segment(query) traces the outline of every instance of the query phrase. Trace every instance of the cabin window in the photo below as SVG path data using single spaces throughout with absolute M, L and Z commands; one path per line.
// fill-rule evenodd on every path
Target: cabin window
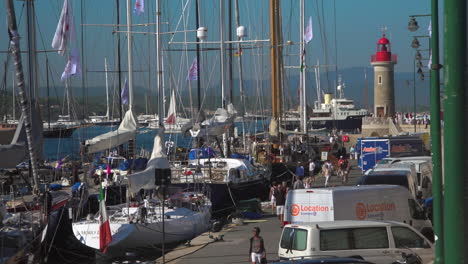
M 382 77 L 380 74 L 378 77 L 378 84 L 381 85 L 382 83 Z

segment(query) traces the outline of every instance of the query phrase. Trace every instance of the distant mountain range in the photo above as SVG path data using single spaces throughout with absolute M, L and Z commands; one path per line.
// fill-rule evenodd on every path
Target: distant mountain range
M 345 85 L 344 93 L 346 98 L 354 99 L 357 106 L 364 107 L 367 105 L 372 109 L 374 92 L 373 94 L 374 75 L 372 67 L 354 67 L 356 68 L 339 69 L 339 72 Z M 413 73 L 395 72 L 395 95 L 397 111 L 412 111 L 413 107 Z M 257 97 L 257 87 L 263 87 L 263 95 L 261 101 L 265 108 L 270 106 L 270 83 L 269 79 L 259 81 L 255 80 L 248 80 L 244 81 L 245 91 L 248 109 L 259 101 Z M 298 94 L 299 74 L 296 75 L 289 75 L 285 83 L 284 100 L 287 108 L 298 106 Z M 426 72 L 425 81 L 421 81 L 416 74 L 416 98 L 419 111 L 423 111 L 429 107 L 429 74 Z M 150 97 L 148 101 L 150 105 L 156 101 L 155 92 L 146 89 L 140 86 L 135 86 L 135 99 L 138 103 L 138 109 L 144 109 L 146 104 L 145 97 Z M 208 95 L 205 99 L 206 107 L 212 109 L 219 107 L 221 94 L 219 84 L 214 84 L 208 88 Z M 88 87 L 88 101 L 97 102 L 101 104 L 105 104 L 105 91 L 104 87 Z M 308 104 L 313 106 L 313 101 L 317 100 L 315 80 L 314 72 L 309 72 L 306 83 L 307 87 Z M 183 106 L 189 106 L 189 92 L 186 88 L 184 91 L 179 91 Z M 239 80 L 233 80 L 234 92 L 234 102 L 239 101 Z M 334 93 L 335 87 L 335 72 L 331 70 L 328 74 L 330 80 L 331 92 Z M 81 101 L 82 92 L 80 87 L 73 87 L 73 93 L 76 101 Z M 365 85 L 364 72 L 367 71 L 368 85 L 368 103 L 366 104 L 364 95 Z M 321 85 L 323 90 L 327 92 L 327 73 L 321 73 Z M 43 97 L 46 93 L 45 88 L 41 88 L 41 93 Z M 103 111 L 95 107 L 90 107 L 99 112 Z M 117 92 L 111 98 L 119 96 Z M 92 97 L 103 97 L 98 100 Z M 191 94 L 196 95 L 195 90 Z M 165 101 L 169 101 L 168 97 Z

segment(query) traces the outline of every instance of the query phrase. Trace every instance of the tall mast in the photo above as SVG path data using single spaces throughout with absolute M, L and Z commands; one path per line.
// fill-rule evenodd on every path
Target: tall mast
M 85 46 L 84 31 L 84 26 L 81 26 L 81 59 L 83 70 L 83 72 L 81 78 L 81 83 L 83 102 L 82 111 L 83 119 L 87 118 L 87 108 L 86 110 L 87 105 L 87 101 L 86 80 L 86 71 L 85 54 L 84 50 L 85 50 L 84 44 Z M 85 0 L 81 0 L 81 8 L 80 17 L 82 25 L 85 24 L 84 17 L 84 6 Z M 70 105 L 70 101 L 68 101 L 69 106 Z M 70 115 L 70 113 L 67 114 Z M 67 92 L 68 94 L 68 89 Z
M 196 43 L 197 41 L 196 50 L 197 70 L 198 71 L 197 86 L 197 109 L 199 113 L 201 109 L 201 83 L 200 66 L 199 68 L 200 62 L 200 45 L 197 43 L 200 41 L 198 37 L 196 37 Z M 195 0 L 195 6 L 196 4 L 195 11 L 196 29 L 200 28 L 199 27 L 199 0 Z
M 121 92 L 122 87 L 121 86 L 122 81 L 121 70 L 121 41 L 120 34 L 117 34 L 117 59 L 118 79 L 118 88 L 119 94 L 118 92 L 119 100 L 119 115 L 120 123 L 122 120 L 122 100 L 121 96 L 122 90 Z M 117 31 L 120 31 L 120 1 L 116 0 L 117 21 Z
M 129 110 L 133 110 L 133 66 L 132 45 L 132 41 L 131 26 L 132 22 L 131 17 L 131 1 L 127 0 L 127 31 L 128 31 L 127 36 L 127 40 L 128 62 L 128 76 L 129 98 Z
M 304 0 L 300 0 L 300 56 L 300 65 L 301 69 L 300 74 L 300 94 L 301 112 L 300 117 L 301 115 L 301 127 L 303 132 L 307 134 L 307 113 L 306 90 L 305 83 L 306 77 L 305 79 L 306 74 L 305 55 L 304 31 L 304 15 L 305 5 Z
M 162 101 L 163 101 L 162 71 L 161 54 L 161 42 L 160 35 L 161 17 L 160 0 L 156 0 L 156 24 L 157 28 L 156 33 L 156 47 L 157 69 L 157 85 L 159 97 L 158 110 L 158 118 L 159 126 L 160 128 L 164 126 L 164 109 Z
M 244 153 L 246 149 L 245 123 L 244 118 L 246 111 L 244 97 L 243 79 L 242 62 L 242 54 L 241 43 L 239 42 L 237 45 L 238 60 L 237 60 L 239 79 L 240 104 L 243 110 L 242 121 L 242 134 Z M 238 0 L 235 0 L 235 10 L 236 28 L 239 28 L 240 24 L 239 7 L 239 5 Z M 240 42 L 241 38 L 239 35 L 238 38 L 238 42 L 239 40 Z
M 47 56 L 46 59 L 46 77 L 47 95 L 47 100 L 48 118 L 48 129 L 50 129 L 51 112 L 50 101 L 50 93 L 49 76 L 49 62 Z
M 272 104 L 272 119 L 270 125 L 270 135 L 275 136 L 279 136 L 279 122 L 281 109 L 280 88 L 279 64 L 278 57 L 278 37 L 279 25 L 278 21 L 279 11 L 279 4 L 278 0 L 270 0 L 270 46 L 271 68 L 271 82 Z
M 219 2 L 220 8 L 219 7 L 220 27 L 220 62 L 221 78 L 222 100 L 222 108 L 227 109 L 228 102 L 227 101 L 225 87 L 225 58 L 224 35 L 224 0 L 220 0 Z M 229 156 L 228 155 L 227 134 L 223 132 L 223 156 L 225 157 Z
M 109 100 L 109 94 L 108 77 L 108 68 L 107 59 L 106 57 L 104 58 L 105 64 L 105 73 L 106 91 L 106 106 L 107 104 L 106 112 L 106 116 L 107 120 L 110 120 Z
M 8 25 L 10 34 L 11 50 L 14 59 L 14 63 L 16 71 L 17 83 L 21 104 L 22 113 L 24 117 L 29 156 L 30 156 L 32 174 L 33 178 L 34 193 L 38 194 L 39 190 L 38 176 L 37 172 L 36 155 L 34 151 L 34 147 L 32 135 L 32 125 L 30 103 L 24 89 L 24 78 L 22 65 L 21 58 L 21 54 L 19 46 L 20 41 L 20 37 L 18 33 L 16 21 L 16 16 L 14 11 L 14 7 L 13 0 L 5 0 L 5 5 L 7 12 Z
M 12 73 L 12 95 L 13 101 L 12 99 L 13 111 L 13 120 L 16 120 L 16 100 L 15 83 L 15 75 L 13 70 Z M 5 66 L 5 70 L 6 72 L 6 68 Z M 46 62 L 47 64 L 47 61 Z M 48 78 L 47 79 L 48 81 Z
M 29 94 L 30 98 L 38 98 L 38 90 L 37 71 L 36 40 L 35 19 L 35 15 L 34 0 L 26 1 L 27 23 L 27 32 L 28 38 L 27 36 L 28 50 L 28 68 Z

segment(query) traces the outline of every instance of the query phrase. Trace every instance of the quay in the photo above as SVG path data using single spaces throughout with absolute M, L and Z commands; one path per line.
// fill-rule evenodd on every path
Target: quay
M 262 218 L 255 220 L 245 220 L 243 225 L 230 224 L 224 227 L 222 231 L 216 233 L 210 232 L 206 232 L 191 240 L 190 245 L 182 245 L 167 253 L 165 257 L 165 263 L 176 264 L 187 264 L 250 263 L 248 254 L 249 246 L 249 239 L 252 235 L 252 228 L 258 226 L 261 230 L 260 236 L 264 239 L 268 262 L 278 261 L 278 251 L 279 241 L 282 230 L 278 218 L 271 212 L 271 208 L 262 208 L 264 213 Z M 352 168 L 349 174 L 348 185 L 355 185 L 362 174 L 361 170 L 357 167 L 356 160 L 349 160 Z M 323 176 L 317 174 L 316 181 L 312 183 L 314 188 L 319 188 L 324 187 L 325 180 Z M 341 179 L 337 176 L 332 176 L 329 182 L 330 186 L 341 186 Z M 154 262 L 158 264 L 164 263 L 161 256 Z

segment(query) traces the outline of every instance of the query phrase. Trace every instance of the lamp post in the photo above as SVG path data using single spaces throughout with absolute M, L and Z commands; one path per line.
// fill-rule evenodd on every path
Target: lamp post
M 438 27 L 439 23 L 438 12 L 438 0 L 431 0 L 431 15 L 416 15 L 410 16 L 410 21 L 407 28 L 412 32 L 416 31 L 419 27 L 417 24 L 415 17 L 427 16 L 431 16 L 431 24 L 430 33 L 431 35 L 430 42 L 432 50 L 432 59 L 430 79 L 430 110 L 431 122 L 430 126 L 431 146 L 433 169 L 433 177 L 432 181 L 433 191 L 433 225 L 435 240 L 435 256 L 434 263 L 439 264 L 444 263 L 444 239 L 443 206 L 442 177 L 441 154 L 441 142 L 440 119 L 440 90 L 439 71 L 441 67 L 439 64 L 439 44 Z M 464 8 L 459 7 L 462 13 Z

